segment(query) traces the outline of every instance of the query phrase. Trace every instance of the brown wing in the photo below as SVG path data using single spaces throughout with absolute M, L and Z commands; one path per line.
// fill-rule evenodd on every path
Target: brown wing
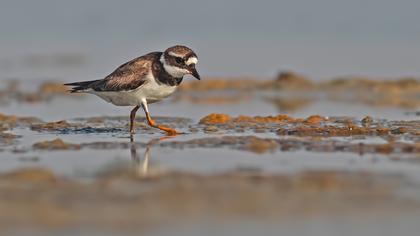
M 154 61 L 159 60 L 161 53 L 159 52 L 154 52 L 132 60 L 122 65 L 109 75 L 103 79 L 97 81 L 90 86 L 93 90 L 98 91 L 123 91 L 132 90 L 137 88 L 147 82 L 147 75 L 151 70 Z

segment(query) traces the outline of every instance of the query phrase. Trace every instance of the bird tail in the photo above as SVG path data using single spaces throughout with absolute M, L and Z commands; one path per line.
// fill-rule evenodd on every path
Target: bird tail
M 72 93 L 83 92 L 88 89 L 91 88 L 91 85 L 100 80 L 91 80 L 93 81 L 88 81 L 76 82 L 63 84 L 67 86 L 72 86 L 71 90 L 68 90 Z

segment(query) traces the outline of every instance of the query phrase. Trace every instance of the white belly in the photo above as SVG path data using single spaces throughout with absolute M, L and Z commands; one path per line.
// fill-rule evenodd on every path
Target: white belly
M 158 85 L 154 80 L 152 81 L 147 83 L 137 89 L 133 91 L 136 95 L 138 97 L 142 98 L 146 98 L 147 102 L 150 103 L 157 102 L 169 96 L 175 92 L 177 88 L 177 86 L 173 86 L 163 85 L 165 84 Z
M 135 90 L 114 92 L 104 92 L 90 91 L 90 93 L 94 94 L 100 97 L 106 101 L 118 106 L 134 106 L 141 105 L 141 100 L 146 99 L 148 103 L 152 103 L 157 102 L 169 96 L 177 90 L 177 86 L 158 85 L 154 80 L 150 80 Z

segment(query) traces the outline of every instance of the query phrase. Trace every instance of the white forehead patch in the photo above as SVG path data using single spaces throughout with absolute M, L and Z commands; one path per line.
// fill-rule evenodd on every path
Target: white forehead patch
M 184 56 L 182 55 L 181 55 L 171 51 L 172 52 L 167 53 L 170 55 L 176 57 L 180 57 L 181 58 Z
M 197 64 L 198 60 L 196 57 L 191 57 L 186 61 L 186 65 Z

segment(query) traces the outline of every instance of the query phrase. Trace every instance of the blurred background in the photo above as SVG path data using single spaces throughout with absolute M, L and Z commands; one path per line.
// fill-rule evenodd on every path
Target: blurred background
M 203 76 L 242 76 L 263 78 L 272 77 L 280 70 L 285 69 L 297 71 L 318 80 L 343 75 L 360 75 L 378 78 L 389 78 L 399 76 L 414 76 L 420 74 L 420 13 L 420 2 L 415 0 L 355 0 L 351 1 L 339 0 L 268 0 L 264 1 L 230 0 L 197 1 L 193 0 L 169 1 L 136 1 L 84 0 L 62 1 L 48 0 L 28 1 L 16 0 L 12 1 L 2 0 L 0 10 L 0 79 L 17 78 L 27 80 L 58 79 L 64 81 L 85 80 L 101 78 L 111 72 L 119 65 L 130 59 L 151 51 L 161 51 L 174 44 L 184 44 L 193 48 L 200 57 L 199 68 Z
M 419 231 L 420 203 L 420 0 L 279 0 L 256 1 L 242 0 L 177 1 L 45 0 L 0 0 L 0 232 L 9 235 L 139 235 L 233 235 L 280 235 L 417 235 Z M 104 78 L 122 63 L 152 51 L 161 51 L 176 44 L 183 44 L 193 48 L 199 58 L 198 69 L 204 80 L 185 79 L 177 93 L 158 104 L 149 106 L 155 120 L 187 134 L 169 138 L 159 131 L 146 125 L 143 111 L 137 113 L 136 133 L 131 140 L 128 134 L 128 116 L 132 107 L 113 106 L 92 95 L 70 94 L 63 83 Z

